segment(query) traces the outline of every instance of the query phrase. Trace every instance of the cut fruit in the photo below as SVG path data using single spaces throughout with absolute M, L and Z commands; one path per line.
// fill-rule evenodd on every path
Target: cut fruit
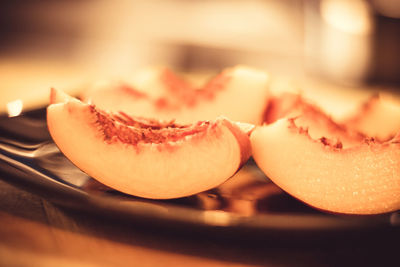
M 78 101 L 79 103 L 79 100 L 71 96 L 60 90 L 54 89 L 56 88 L 51 88 L 50 93 L 50 104 L 63 103 L 69 101 Z
M 94 106 L 59 96 L 57 90 L 52 90 L 53 99 L 59 99 L 60 103 L 50 105 L 47 110 L 47 118 L 50 134 L 61 151 L 79 168 L 103 184 L 122 192 L 141 197 L 159 199 L 176 198 L 190 195 L 216 187 L 232 176 L 250 156 L 251 151 L 248 134 L 240 129 L 238 125 L 224 118 L 220 118 L 214 121 L 203 121 L 188 125 L 179 125 L 172 122 L 163 122 L 147 119 L 131 117 L 123 113 L 115 114 L 107 113 L 98 109 Z
M 309 135 L 313 138 L 317 139 L 322 136 L 333 141 L 338 144 L 340 143 L 342 147 L 348 147 L 359 143 L 368 137 L 359 132 L 348 128 L 346 125 L 337 123 L 328 115 L 317 106 L 309 102 L 299 94 L 289 93 L 284 93 L 280 95 L 272 97 L 268 100 L 267 108 L 264 115 L 264 121 L 266 124 L 270 124 L 280 119 L 296 117 L 296 125 L 305 129 L 307 129 Z
M 399 101 L 388 95 L 373 95 L 360 109 L 358 113 L 346 121 L 344 122 L 357 130 L 367 135 L 375 138 L 381 141 L 386 141 L 394 137 L 399 130 L 400 132 L 400 106 Z
M 257 164 L 274 183 L 293 196 L 310 205 L 323 210 L 340 213 L 355 214 L 375 214 L 388 212 L 400 209 L 400 134 L 389 142 L 379 143 L 368 139 L 358 145 L 345 149 L 326 138 L 312 139 L 306 130 L 296 125 L 296 119 L 282 119 L 272 124 L 256 128 L 250 136 L 254 158 Z
M 290 93 L 286 92 L 281 94 L 272 96 L 268 99 L 267 107 L 264 114 L 264 123 L 270 124 L 282 118 L 299 116 L 311 107 L 311 104 L 309 104 L 302 98 L 300 94 Z
M 175 119 L 178 123 L 191 123 L 201 120 L 212 120 L 219 116 L 225 116 L 232 120 L 255 124 L 261 124 L 268 96 L 269 77 L 265 72 L 241 66 L 237 66 L 223 71 L 202 86 L 198 87 L 166 69 L 153 69 L 143 73 L 132 86 L 121 84 L 112 84 L 104 85 L 88 91 L 82 98 L 85 102 L 92 103 L 102 109 L 116 112 L 121 111 L 131 115 L 150 117 L 165 120 Z

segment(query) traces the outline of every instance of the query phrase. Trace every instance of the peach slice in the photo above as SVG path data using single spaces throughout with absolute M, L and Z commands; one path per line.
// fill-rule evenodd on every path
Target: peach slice
M 300 94 L 286 92 L 279 95 L 274 95 L 269 97 L 266 109 L 264 115 L 264 123 L 270 124 L 282 118 L 287 117 L 292 117 L 297 116 L 302 114 L 304 110 L 310 109 L 311 105 L 304 100 Z
M 337 143 L 340 143 L 341 146 L 346 147 L 357 144 L 364 140 L 367 136 L 344 125 L 336 122 L 320 108 L 301 96 L 300 94 L 288 93 L 280 94 L 282 95 L 270 97 L 264 116 L 264 121 L 266 124 L 270 124 L 280 119 L 284 118 L 297 117 L 296 121 L 296 125 L 305 129 L 307 129 L 309 135 L 313 138 L 318 138 L 323 136 Z
M 365 134 L 381 141 L 385 141 L 393 138 L 400 129 L 400 105 L 398 101 L 386 94 L 378 94 L 373 96 L 362 106 L 357 114 L 345 121 L 345 123 Z
M 125 193 L 141 197 L 159 199 L 177 198 L 190 195 L 216 187 L 232 176 L 250 156 L 250 141 L 247 133 L 241 130 L 239 126 L 225 118 L 219 118 L 214 121 L 202 121 L 189 125 L 179 125 L 172 122 L 164 122 L 147 119 L 131 117 L 123 113 L 115 114 L 105 112 L 92 105 L 83 103 L 78 100 L 66 97 L 52 89 L 52 99 L 58 103 L 49 105 L 47 109 L 47 120 L 50 134 L 61 151 L 79 168 L 100 182 L 110 187 Z
M 165 120 L 175 119 L 178 123 L 191 123 L 201 120 L 212 120 L 219 116 L 225 116 L 232 120 L 255 124 L 261 123 L 268 95 L 269 76 L 263 71 L 241 66 L 226 69 L 203 85 L 199 87 L 181 77 L 167 69 L 153 69 L 143 73 L 132 86 L 121 84 L 111 84 L 100 86 L 87 92 L 81 98 L 86 102 L 93 103 L 100 108 L 112 111 L 122 111 L 130 115 L 150 117 Z
M 53 88 L 51 88 L 50 93 L 50 104 L 63 103 L 63 102 L 74 101 L 80 102 L 79 100 L 71 96 L 60 90 Z
M 358 145 L 347 148 L 343 148 L 326 138 L 312 139 L 305 129 L 296 125 L 296 119 L 288 119 L 284 118 L 272 124 L 256 128 L 252 133 L 250 138 L 253 152 L 253 156 L 257 164 L 273 182 L 290 194 L 304 202 L 319 209 L 338 213 L 357 214 L 375 214 L 393 211 L 400 208 L 400 134 L 390 141 L 381 143 L 368 139 Z

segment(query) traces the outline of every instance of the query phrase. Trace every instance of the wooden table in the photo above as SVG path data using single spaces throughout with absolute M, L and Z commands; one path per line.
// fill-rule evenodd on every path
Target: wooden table
M 171 232 L 121 223 L 111 218 L 100 218 L 93 215 L 58 207 L 42 198 L 17 188 L 0 180 L 0 266 L 342 266 L 346 265 L 365 266 L 383 266 L 397 262 L 398 245 L 388 243 L 383 240 L 369 240 L 365 237 L 349 242 L 344 239 L 334 244 L 297 246 L 291 244 L 275 246 L 268 241 L 256 241 L 252 244 L 239 240 L 227 241 L 211 238 L 200 238 L 177 232 Z
M 181 241 L 182 237 L 166 238 L 163 233 L 151 232 L 143 232 L 139 229 L 131 228 L 126 225 L 105 223 L 87 215 L 59 208 L 39 197 L 23 191 L 1 181 L 0 190 L 0 266 L 223 266 L 227 265 L 236 266 L 246 266 L 250 263 L 256 263 L 257 259 L 246 258 L 235 260 L 241 251 L 221 250 L 211 242 L 203 243 L 198 243 L 191 239 Z

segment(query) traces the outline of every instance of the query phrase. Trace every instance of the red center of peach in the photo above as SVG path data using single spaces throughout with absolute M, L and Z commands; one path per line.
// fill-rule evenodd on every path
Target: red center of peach
M 166 88 L 167 92 L 164 96 L 159 97 L 155 102 L 157 108 L 162 109 L 177 109 L 183 106 L 194 107 L 200 100 L 212 100 L 219 91 L 223 90 L 226 86 L 231 77 L 223 73 L 218 75 L 212 79 L 202 87 L 198 88 L 195 87 L 188 82 L 173 73 L 167 69 L 161 74 L 161 79 Z
M 95 108 L 95 106 L 91 105 L 89 110 L 96 115 L 96 124 L 104 136 L 104 140 L 108 142 L 113 142 L 117 141 L 135 146 L 139 143 L 150 143 L 159 144 L 178 141 L 184 139 L 185 137 L 201 133 L 205 133 L 207 130 L 216 126 L 207 121 L 201 122 L 191 125 L 176 125 L 173 121 L 167 122 L 160 122 L 155 120 L 140 118 L 133 118 L 124 113 L 120 112 L 119 114 L 109 114 Z
M 334 149 L 338 149 L 339 150 L 343 148 L 343 145 L 341 141 L 339 140 L 335 141 L 329 138 L 323 136 L 317 140 L 323 144 L 323 145 L 328 146 Z M 308 129 L 306 128 L 301 127 L 297 126 L 295 122 L 296 118 L 290 118 L 289 120 L 288 118 L 290 125 L 289 123 L 289 128 L 296 131 L 300 134 L 306 135 L 306 136 L 312 140 L 317 141 L 313 139 L 312 139 L 308 132 Z
M 145 93 L 141 91 L 137 90 L 134 88 L 128 85 L 123 84 L 123 85 L 120 86 L 119 89 L 120 90 L 127 93 L 127 94 L 132 96 L 133 97 L 138 99 L 143 98 L 148 98 L 149 96 Z

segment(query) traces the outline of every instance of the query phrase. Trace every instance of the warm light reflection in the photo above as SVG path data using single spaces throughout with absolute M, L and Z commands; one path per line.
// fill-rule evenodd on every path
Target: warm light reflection
M 214 225 L 219 226 L 226 226 L 231 224 L 232 223 L 230 215 L 224 212 L 216 211 L 204 211 L 203 214 L 203 219 L 206 224 Z
M 355 85 L 363 81 L 368 74 L 371 62 L 372 43 L 371 43 L 373 24 L 374 23 L 369 4 L 365 1 L 361 0 L 343 1 L 345 0 L 322 0 L 320 7 L 321 15 L 323 23 L 321 27 L 321 41 L 320 45 L 321 67 L 325 75 L 342 83 Z
M 21 99 L 18 99 L 7 103 L 7 108 L 8 116 L 10 117 L 14 117 L 20 115 L 23 109 L 23 103 Z
M 82 41 L 76 48 L 77 57 L 81 57 L 84 62 L 92 62 L 94 68 L 111 76 L 131 75 L 132 71 L 146 65 L 160 64 L 177 65 L 182 64 L 181 59 L 186 57 L 186 53 L 194 53 L 192 49 L 210 50 L 212 54 L 215 49 L 225 49 L 224 53 L 217 56 L 225 59 L 225 54 L 230 54 L 227 63 L 231 62 L 235 64 L 250 61 L 260 62 L 259 58 L 254 58 L 253 53 L 292 53 L 296 55 L 301 53 L 301 41 L 302 37 L 301 28 L 301 1 L 269 1 L 259 0 L 237 1 L 226 0 L 216 1 L 182 1 L 176 0 L 118 1 L 98 0 L 79 10 L 70 9 L 70 15 L 63 10 L 43 14 L 50 21 L 64 20 L 69 21 L 70 16 L 78 17 L 77 21 L 82 21 L 81 31 Z M 184 64 L 208 65 L 212 69 L 214 61 L 202 63 L 201 60 L 194 63 L 189 62 Z
M 362 35 L 370 33 L 372 27 L 371 16 L 369 6 L 365 1 L 361 0 L 323 0 L 320 5 L 322 18 L 331 26 L 337 29 L 347 33 L 354 34 L 360 34 Z

